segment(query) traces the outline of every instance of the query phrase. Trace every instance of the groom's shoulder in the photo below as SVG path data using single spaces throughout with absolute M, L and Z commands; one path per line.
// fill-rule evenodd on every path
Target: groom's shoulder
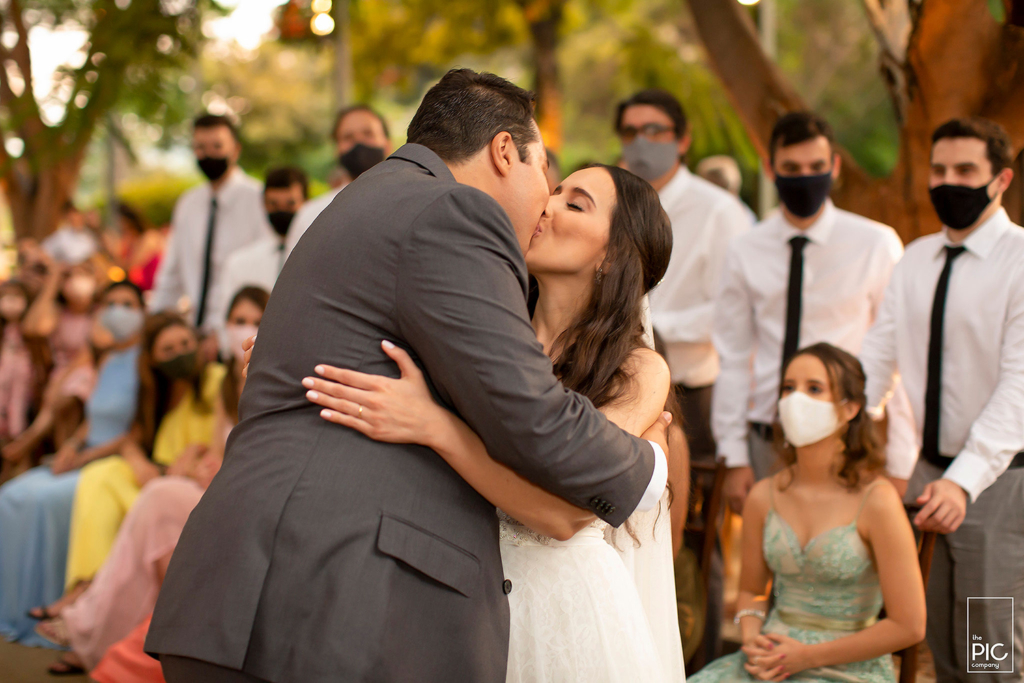
M 514 238 L 515 234 L 510 220 L 506 212 L 494 198 L 482 191 L 471 186 L 452 181 L 437 183 L 428 196 L 422 197 L 421 210 L 413 221 L 413 230 L 428 230 L 435 228 L 453 232 L 481 232 L 493 233 Z

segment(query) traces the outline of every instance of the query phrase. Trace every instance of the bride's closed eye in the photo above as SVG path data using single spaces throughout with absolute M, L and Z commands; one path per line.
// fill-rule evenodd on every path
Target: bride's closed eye
M 577 211 L 582 212 L 583 208 L 579 205 L 571 202 L 568 202 L 566 206 L 571 209 Z

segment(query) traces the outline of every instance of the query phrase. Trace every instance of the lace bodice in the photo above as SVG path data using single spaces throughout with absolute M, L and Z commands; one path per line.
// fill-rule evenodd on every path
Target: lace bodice
M 775 577 L 773 588 L 777 609 L 785 616 L 801 615 L 842 622 L 864 622 L 876 616 L 882 606 L 882 595 L 878 576 L 867 549 L 858 533 L 856 520 L 850 524 L 831 529 L 813 538 L 802 549 L 793 528 L 772 508 L 765 522 L 763 548 L 765 558 Z
M 555 545 L 572 544 L 576 541 L 598 537 L 603 541 L 605 528 L 608 528 L 608 524 L 600 520 L 596 520 L 576 534 L 572 539 L 562 542 L 534 531 L 528 527 L 498 508 L 497 513 L 499 520 L 499 541 L 519 545 Z
M 775 603 L 762 631 L 768 633 L 780 633 L 809 644 L 831 641 L 868 627 L 876 620 L 883 603 L 879 578 L 868 549 L 857 531 L 857 517 L 849 524 L 830 529 L 812 538 L 802 548 L 794 530 L 775 509 L 774 501 L 765 520 L 762 549 L 766 562 L 774 575 L 772 590 Z M 858 681 L 862 683 L 896 683 L 892 657 L 883 656 L 871 660 L 811 669 L 801 672 L 797 678 L 807 683 L 833 683 L 837 681 Z M 744 669 L 745 655 L 738 653 L 718 659 L 689 679 L 689 683 L 730 683 L 740 680 L 751 680 Z

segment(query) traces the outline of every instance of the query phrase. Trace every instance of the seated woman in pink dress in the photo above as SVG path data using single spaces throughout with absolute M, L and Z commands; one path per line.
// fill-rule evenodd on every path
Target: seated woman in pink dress
M 109 556 L 89 587 L 70 605 L 63 608 L 57 617 L 40 623 L 36 630 L 40 636 L 72 650 L 50 667 L 50 673 L 63 674 L 95 669 L 114 644 L 130 635 L 151 614 L 172 553 L 187 519 L 220 466 L 228 433 L 237 420 L 237 397 L 241 391 L 242 340 L 256 333 L 268 296 L 264 291 L 251 288 L 239 293 L 229 310 L 227 332 L 237 350 L 216 405 L 215 437 L 210 448 L 195 446 L 183 453 L 164 477 L 155 478 L 145 485 L 122 523 Z M 150 677 L 128 679 L 122 668 L 126 666 L 135 670 L 148 671 L 142 649 L 144 634 L 137 641 L 137 653 L 132 645 L 122 645 L 113 657 L 116 663 L 105 665 L 109 680 L 126 683 L 130 680 L 162 680 Z M 234 397 L 230 404 L 225 403 L 225 397 Z M 152 660 L 157 673 L 160 665 Z
M 60 447 L 79 425 L 84 417 L 83 408 L 94 386 L 96 375 L 94 360 L 89 347 L 89 339 L 95 322 L 93 316 L 98 282 L 95 269 L 89 261 L 70 267 L 45 259 L 46 278 L 42 289 L 28 309 L 21 324 L 23 337 L 39 351 L 35 360 L 37 378 L 47 379 L 42 391 L 42 404 L 34 421 L 2 449 L 4 459 L 15 464 L 28 461 L 45 438 L 51 435 L 55 446 Z

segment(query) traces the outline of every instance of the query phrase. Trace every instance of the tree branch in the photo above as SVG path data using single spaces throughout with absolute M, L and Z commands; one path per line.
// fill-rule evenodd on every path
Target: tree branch
M 736 0 L 689 0 L 689 5 L 698 31 L 714 69 L 723 83 L 726 91 L 762 160 L 768 158 L 768 145 L 774 124 L 781 115 L 791 111 L 808 110 L 808 106 L 787 80 L 778 67 L 764 52 L 754 25 L 746 11 Z M 845 177 L 849 184 L 862 185 L 869 182 L 868 176 L 844 149 L 836 147 L 843 158 Z

